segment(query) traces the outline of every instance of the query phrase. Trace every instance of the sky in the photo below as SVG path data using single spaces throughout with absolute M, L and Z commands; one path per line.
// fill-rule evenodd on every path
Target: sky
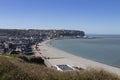
M 120 34 L 120 0 L 0 0 L 0 29 L 62 29 L 81 30 L 88 34 Z

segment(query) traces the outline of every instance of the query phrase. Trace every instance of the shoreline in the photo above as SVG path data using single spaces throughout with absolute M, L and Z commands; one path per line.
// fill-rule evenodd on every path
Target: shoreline
M 111 66 L 101 63 L 91 60 L 78 56 L 74 55 L 70 53 L 66 52 L 54 47 L 50 44 L 51 40 L 46 40 L 48 41 L 45 41 L 41 43 L 40 42 L 38 48 L 40 49 L 39 53 L 40 52 L 42 57 L 46 58 L 48 59 L 45 59 L 50 66 L 48 67 L 50 67 L 60 64 L 65 64 L 69 65 L 73 67 L 77 67 L 85 69 L 90 69 L 88 68 L 92 69 L 90 68 L 95 69 L 102 69 L 111 73 L 114 73 L 120 76 L 120 68 L 115 67 Z

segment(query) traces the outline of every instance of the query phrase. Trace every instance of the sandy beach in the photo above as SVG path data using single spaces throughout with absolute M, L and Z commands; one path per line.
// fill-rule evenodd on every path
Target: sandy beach
M 60 64 L 67 64 L 73 67 L 80 67 L 84 69 L 94 68 L 95 69 L 102 69 L 111 73 L 116 73 L 114 74 L 120 75 L 120 68 L 113 67 L 108 65 L 97 62 L 83 58 L 79 56 L 76 56 L 70 53 L 60 50 L 56 48 L 51 45 L 50 44 L 50 40 L 48 40 L 41 43 L 39 43 L 39 47 L 37 47 L 41 50 L 38 52 L 42 54 L 40 55 L 45 58 L 46 58 L 47 62 L 49 65 L 49 67 Z

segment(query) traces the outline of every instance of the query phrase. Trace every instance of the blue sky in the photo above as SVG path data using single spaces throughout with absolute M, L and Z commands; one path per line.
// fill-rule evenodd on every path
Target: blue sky
M 82 30 L 90 34 L 120 34 L 120 0 L 0 0 L 0 28 L 4 28 L 9 29 L 7 28 L 14 29 L 67 29 Z

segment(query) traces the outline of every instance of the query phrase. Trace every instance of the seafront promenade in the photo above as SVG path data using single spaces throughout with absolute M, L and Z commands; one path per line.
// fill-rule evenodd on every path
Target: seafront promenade
M 90 60 L 80 57 L 73 55 L 69 53 L 63 51 L 56 48 L 51 45 L 50 44 L 50 40 L 46 40 L 48 41 L 45 41 L 41 43 L 38 44 L 39 47 L 38 48 L 40 49 L 39 54 L 44 58 L 45 62 L 47 62 L 49 67 L 50 67 L 61 64 L 65 64 L 69 65 L 73 67 L 78 67 L 84 69 L 92 69 L 90 68 L 97 69 L 102 69 L 111 73 L 116 73 L 114 74 L 120 75 L 120 69 L 115 67 L 110 66 L 105 64 L 100 63 Z

